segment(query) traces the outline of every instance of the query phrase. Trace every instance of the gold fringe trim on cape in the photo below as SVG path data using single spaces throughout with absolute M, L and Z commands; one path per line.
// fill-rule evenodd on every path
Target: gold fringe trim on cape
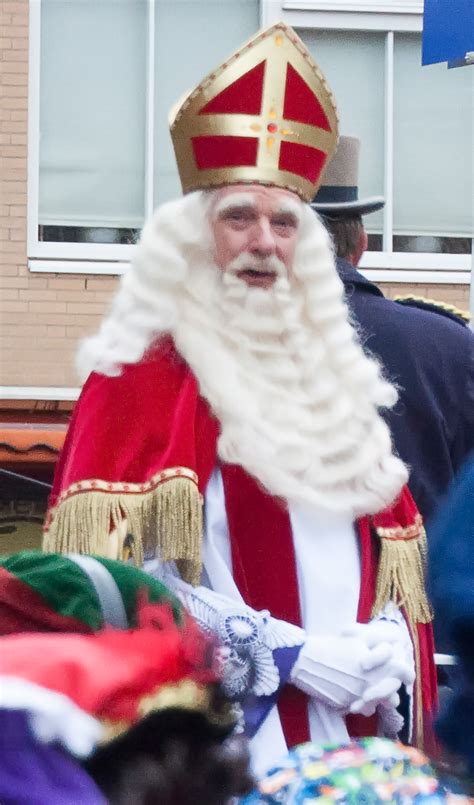
M 201 571 L 201 556 L 203 527 L 202 514 L 202 499 L 198 489 L 196 473 L 186 468 L 172 468 L 156 474 L 151 480 L 144 484 L 109 483 L 99 480 L 85 481 L 74 484 L 60 497 L 56 506 L 50 513 L 45 529 L 43 548 L 46 552 L 93 554 L 112 557 L 119 558 L 111 536 L 112 530 L 120 530 L 123 520 L 127 521 L 127 533 L 133 537 L 127 541 L 135 563 L 141 566 L 145 550 L 156 552 L 163 561 L 176 561 L 184 579 L 193 584 L 199 583 Z
M 378 614 L 390 600 L 398 606 L 404 608 L 411 624 L 432 622 L 432 614 L 425 588 L 426 540 L 426 533 L 422 523 L 421 516 L 417 515 L 415 522 L 412 526 L 392 528 L 375 528 L 381 542 L 381 551 L 377 579 L 376 598 L 373 609 L 373 615 Z

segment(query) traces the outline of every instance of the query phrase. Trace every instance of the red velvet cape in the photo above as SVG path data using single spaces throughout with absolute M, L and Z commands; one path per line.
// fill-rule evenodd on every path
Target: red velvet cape
M 203 495 L 217 460 L 217 442 L 219 426 L 206 401 L 200 396 L 197 382 L 190 369 L 177 352 L 170 338 L 165 338 L 151 349 L 140 363 L 124 367 L 122 374 L 113 378 L 92 374 L 85 386 L 75 410 L 56 472 L 50 503 L 54 518 L 54 507 L 72 485 L 85 480 L 142 484 L 163 470 L 177 467 L 188 468 L 196 473 L 199 490 Z M 267 609 L 276 617 L 301 625 L 296 568 L 289 516 L 284 503 L 268 495 L 261 486 L 240 467 L 222 466 L 235 579 L 246 602 L 255 609 Z M 380 541 L 375 532 L 375 528 L 409 528 L 418 512 L 407 488 L 394 505 L 375 516 L 359 519 L 358 526 L 362 571 L 358 618 L 361 623 L 370 619 L 375 596 Z M 433 660 L 432 630 L 430 624 L 417 624 L 421 694 L 415 704 L 420 717 L 422 707 L 424 728 L 429 730 L 436 700 L 436 675 Z M 306 704 L 298 691 L 291 687 L 280 698 L 280 711 L 287 739 L 291 745 L 307 738 Z M 377 734 L 374 719 L 357 718 L 348 724 L 352 735 Z M 417 735 L 418 742 L 423 743 L 423 735 Z

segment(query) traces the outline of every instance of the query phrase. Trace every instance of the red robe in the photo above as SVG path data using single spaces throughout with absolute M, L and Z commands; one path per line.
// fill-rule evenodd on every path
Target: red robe
M 110 530 L 124 515 L 137 542 L 132 549 L 140 562 L 144 544 L 158 545 L 164 560 L 176 559 L 185 577 L 194 582 L 199 579 L 202 536 L 202 497 L 217 460 L 219 425 L 206 402 L 200 395 L 197 381 L 169 338 L 164 338 L 148 352 L 140 363 L 126 366 L 120 376 L 111 378 L 92 373 L 78 401 L 57 467 L 46 526 L 45 543 L 46 550 L 106 553 Z M 436 700 L 436 675 L 433 660 L 433 642 L 428 608 L 420 575 L 423 531 L 421 519 L 406 487 L 396 502 L 382 513 L 358 520 L 362 578 L 358 616 L 359 622 L 365 622 L 390 599 L 404 605 L 414 641 L 418 680 L 415 699 L 415 735 L 421 745 L 429 732 Z M 268 609 L 273 616 L 300 625 L 301 619 L 295 558 L 289 515 L 285 503 L 267 494 L 261 485 L 240 467 L 224 465 L 222 470 L 235 580 L 247 604 L 256 609 Z M 287 740 L 291 745 L 308 737 L 305 698 L 289 685 L 280 697 L 279 707 Z M 376 734 L 375 718 L 349 717 L 348 727 L 352 735 Z M 396 569 L 397 560 L 410 569 L 404 588 Z

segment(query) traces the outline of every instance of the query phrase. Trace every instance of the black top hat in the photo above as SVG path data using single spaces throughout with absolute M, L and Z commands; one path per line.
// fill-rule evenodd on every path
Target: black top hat
M 324 174 L 323 182 L 310 206 L 319 213 L 327 217 L 345 217 L 351 215 L 364 215 L 380 209 L 385 205 L 384 197 L 379 196 L 372 197 L 362 200 L 358 200 L 358 184 L 360 141 L 356 137 L 340 136 L 337 149 Z

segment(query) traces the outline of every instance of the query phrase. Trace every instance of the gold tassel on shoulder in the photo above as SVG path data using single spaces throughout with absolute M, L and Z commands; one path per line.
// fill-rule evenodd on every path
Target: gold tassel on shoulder
M 377 579 L 376 599 L 373 609 L 373 615 L 378 614 L 390 600 L 398 606 L 404 608 L 411 624 L 432 622 L 432 615 L 425 588 L 426 534 L 420 514 L 418 514 L 414 524 L 408 527 L 383 528 L 377 526 L 376 531 L 381 543 L 381 551 Z
M 127 531 L 134 537 L 130 542 L 130 550 L 136 565 L 142 565 L 144 553 L 148 551 L 155 553 L 164 561 L 176 561 L 185 580 L 195 584 L 199 582 L 201 571 L 202 526 L 202 499 L 198 489 L 196 473 L 186 468 L 178 467 L 159 472 L 145 484 L 110 483 L 99 480 L 89 480 L 74 484 L 60 497 L 57 504 L 50 513 L 45 528 L 43 548 L 46 552 L 93 554 L 110 557 L 111 531 L 120 530 L 122 522 L 127 520 Z
M 407 527 L 376 527 L 376 532 L 380 540 L 381 548 L 377 578 L 376 597 L 372 612 L 373 617 L 381 612 L 389 601 L 404 609 L 407 617 L 413 643 L 416 679 L 415 684 L 415 743 L 419 748 L 423 748 L 424 723 L 422 697 L 422 683 L 420 649 L 417 624 L 431 623 L 432 615 L 425 588 L 425 572 L 427 543 L 421 515 L 417 514 L 414 523 Z

